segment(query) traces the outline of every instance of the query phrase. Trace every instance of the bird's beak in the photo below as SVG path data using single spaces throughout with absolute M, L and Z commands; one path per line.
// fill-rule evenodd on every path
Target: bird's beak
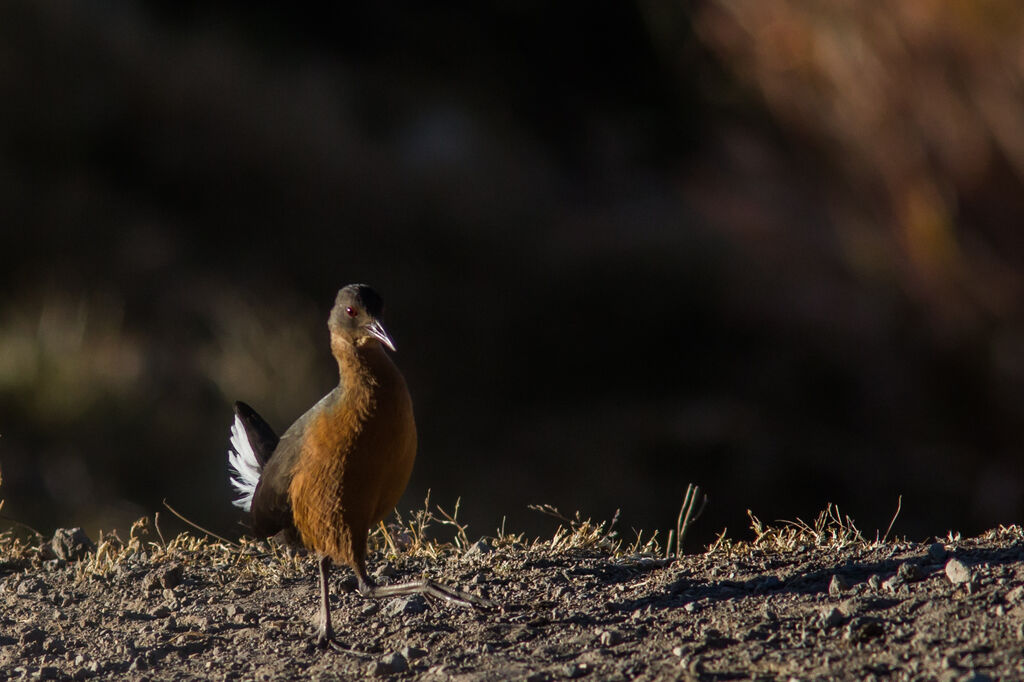
M 374 320 L 367 328 L 367 330 L 371 336 L 377 339 L 392 351 L 396 351 L 395 345 L 387 333 L 382 325 L 378 320 Z

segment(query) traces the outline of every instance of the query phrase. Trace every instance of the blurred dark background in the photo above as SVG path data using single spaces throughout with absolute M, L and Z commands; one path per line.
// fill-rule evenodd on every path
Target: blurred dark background
M 324 322 L 337 288 L 354 280 L 373 283 L 388 302 L 385 319 L 413 394 L 421 436 L 418 467 L 400 508 L 419 507 L 427 489 L 449 510 L 458 496 L 471 534 L 493 533 L 506 516 L 508 529 L 544 533 L 554 522 L 525 508 L 539 502 L 603 519 L 622 509 L 621 531 L 673 527 L 687 482 L 700 483 L 712 499 L 693 539 L 705 542 L 724 527 L 743 537 L 748 507 L 763 519 L 811 517 L 831 500 L 868 532 L 885 528 L 903 494 L 896 532 L 917 538 L 1020 521 L 1024 482 L 1020 436 L 1024 397 L 1024 232 L 1024 7 L 1016 0 L 825 3 L 749 0 L 598 2 L 272 3 L 9 0 L 0 5 L 0 457 L 4 515 L 49 533 L 55 526 L 119 529 L 168 502 L 197 522 L 228 535 L 241 531 L 226 480 L 225 457 L 232 400 L 245 399 L 281 431 L 337 381 Z

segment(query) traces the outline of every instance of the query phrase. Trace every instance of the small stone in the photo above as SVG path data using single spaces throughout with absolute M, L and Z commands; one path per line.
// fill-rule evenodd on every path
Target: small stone
M 587 675 L 590 671 L 589 665 L 585 663 L 571 663 L 566 666 L 564 670 L 564 674 L 566 678 L 575 679 Z
M 946 559 L 947 555 L 947 550 L 941 543 L 935 542 L 928 547 L 927 553 L 931 559 L 937 562 Z
M 399 653 L 407 660 L 412 660 L 423 657 L 427 655 L 427 651 L 418 647 L 406 646 L 399 650 Z
M 401 597 L 393 599 L 389 605 L 388 612 L 391 616 L 412 615 L 423 613 L 428 608 L 425 599 L 420 595 L 413 595 L 406 597 Z
M 171 562 L 162 566 L 156 570 L 160 585 L 165 589 L 172 589 L 181 584 L 183 576 L 183 568 L 181 564 L 177 562 Z
M 689 602 L 683 607 L 686 612 L 691 614 L 697 612 L 699 608 L 695 602 Z
M 494 551 L 494 549 L 485 539 L 480 539 L 469 547 L 464 554 L 464 558 L 468 558 L 482 556 L 490 553 Z
M 378 578 L 391 577 L 395 575 L 396 573 L 395 569 L 389 564 L 381 564 L 374 573 L 374 576 Z
M 368 674 L 372 676 L 381 676 L 405 672 L 408 670 L 408 664 L 405 658 L 400 654 L 395 652 L 369 664 L 367 668 Z
M 973 671 L 963 678 L 964 682 L 993 682 L 991 677 L 983 673 Z
M 46 633 L 41 629 L 34 627 L 29 627 L 21 633 L 19 640 L 20 645 L 34 642 L 41 642 L 46 638 Z
M 1005 597 L 1006 602 L 1010 604 L 1014 604 L 1020 601 L 1024 598 L 1024 585 L 1020 585 L 1009 591 Z
M 863 643 L 876 638 L 883 636 L 885 631 L 882 623 L 875 619 L 866 617 L 858 617 L 851 621 L 847 627 L 845 638 L 852 643 Z
M 234 604 L 229 604 L 225 609 L 225 616 L 230 619 L 242 614 L 242 609 L 238 605 Z
M 53 637 L 44 640 L 42 649 L 45 653 L 54 654 L 60 654 L 65 652 L 66 650 L 63 643 L 60 639 Z
M 871 590 L 876 591 L 880 588 L 881 584 L 881 578 L 876 574 L 872 574 L 869 578 L 867 582 L 868 585 Z
M 617 645 L 623 641 L 623 637 L 622 633 L 614 629 L 603 630 L 599 635 L 599 640 L 602 646 L 608 647 Z
M 839 625 L 844 620 L 844 615 L 838 608 L 832 607 L 822 611 L 820 615 L 819 621 L 822 627 L 829 628 Z
M 380 608 L 377 602 L 372 601 L 365 604 L 360 611 L 360 614 L 365 617 L 371 616 L 379 612 Z
M 946 564 L 945 569 L 945 573 L 952 584 L 957 585 L 971 581 L 971 571 L 963 562 L 956 558 L 950 558 Z
M 95 545 L 81 528 L 61 529 L 56 530 L 49 546 L 56 558 L 65 561 L 75 561 L 84 557 L 90 552 L 96 549 Z
M 45 591 L 45 584 L 38 577 L 28 577 L 19 582 L 15 591 L 18 596 L 25 596 L 32 593 L 40 591 Z
M 881 586 L 884 591 L 894 593 L 903 585 L 905 584 L 905 581 L 897 575 L 894 575 L 883 582 Z
M 906 582 L 913 582 L 921 579 L 922 575 L 920 569 L 917 564 L 906 562 L 900 565 L 897 574 L 897 576 Z
M 839 597 L 843 592 L 847 590 L 849 586 L 846 580 L 840 574 L 834 574 L 829 584 L 828 590 L 831 597 Z

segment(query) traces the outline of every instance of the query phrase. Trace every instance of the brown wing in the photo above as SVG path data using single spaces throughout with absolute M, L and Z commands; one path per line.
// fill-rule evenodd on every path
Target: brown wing
M 340 389 L 335 389 L 294 422 L 282 436 L 268 458 L 253 497 L 251 516 L 254 533 L 260 537 L 269 537 L 284 531 L 287 539 L 295 543 L 298 537 L 293 518 L 293 512 L 289 496 L 289 489 L 311 418 L 322 404 L 336 401 L 339 397 Z

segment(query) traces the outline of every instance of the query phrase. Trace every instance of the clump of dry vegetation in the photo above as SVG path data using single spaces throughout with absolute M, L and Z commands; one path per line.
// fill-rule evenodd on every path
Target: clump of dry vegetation
M 569 517 L 551 505 L 530 505 L 530 509 L 555 518 L 560 522 L 550 537 L 527 538 L 524 533 L 509 532 L 503 525 L 493 534 L 471 542 L 467 523 L 459 521 L 461 499 L 457 499 L 451 512 L 431 502 L 429 490 L 422 507 L 403 514 L 397 510 L 389 523 L 382 522 L 369 534 L 368 547 L 381 561 L 399 563 L 409 560 L 427 559 L 435 563 L 450 556 L 461 555 L 482 542 L 488 551 L 505 547 L 549 555 L 584 550 L 616 558 L 628 556 L 663 557 L 666 561 L 682 556 L 682 539 L 707 502 L 699 488 L 689 487 L 677 524 L 660 539 L 659 531 L 634 530 L 631 542 L 621 537 L 617 529 L 618 511 L 609 521 L 596 521 L 578 512 Z M 283 579 L 307 575 L 314 560 L 304 552 L 247 537 L 232 542 L 192 524 L 201 534 L 182 532 L 168 541 L 160 528 L 160 513 L 151 517 L 142 517 L 132 524 L 124 540 L 118 532 L 100 533 L 94 548 L 75 563 L 75 582 L 105 579 L 123 568 L 144 564 L 153 567 L 168 562 L 202 562 L 214 569 L 233 569 L 240 580 L 254 579 L 279 585 Z M 788 553 L 812 547 L 840 551 L 853 547 L 872 549 L 886 544 L 892 525 L 883 537 L 868 541 L 850 516 L 841 513 L 839 507 L 830 503 L 810 523 L 799 518 L 767 525 L 748 509 L 752 539 L 733 539 L 724 530 L 703 552 L 709 555 L 742 555 L 754 551 Z M 39 534 L 33 542 L 9 530 L 0 534 L 0 555 L 8 562 L 36 565 L 53 560 Z M 1000 527 L 1000 533 L 1013 535 L 1015 527 Z M 960 538 L 950 533 L 949 542 Z

